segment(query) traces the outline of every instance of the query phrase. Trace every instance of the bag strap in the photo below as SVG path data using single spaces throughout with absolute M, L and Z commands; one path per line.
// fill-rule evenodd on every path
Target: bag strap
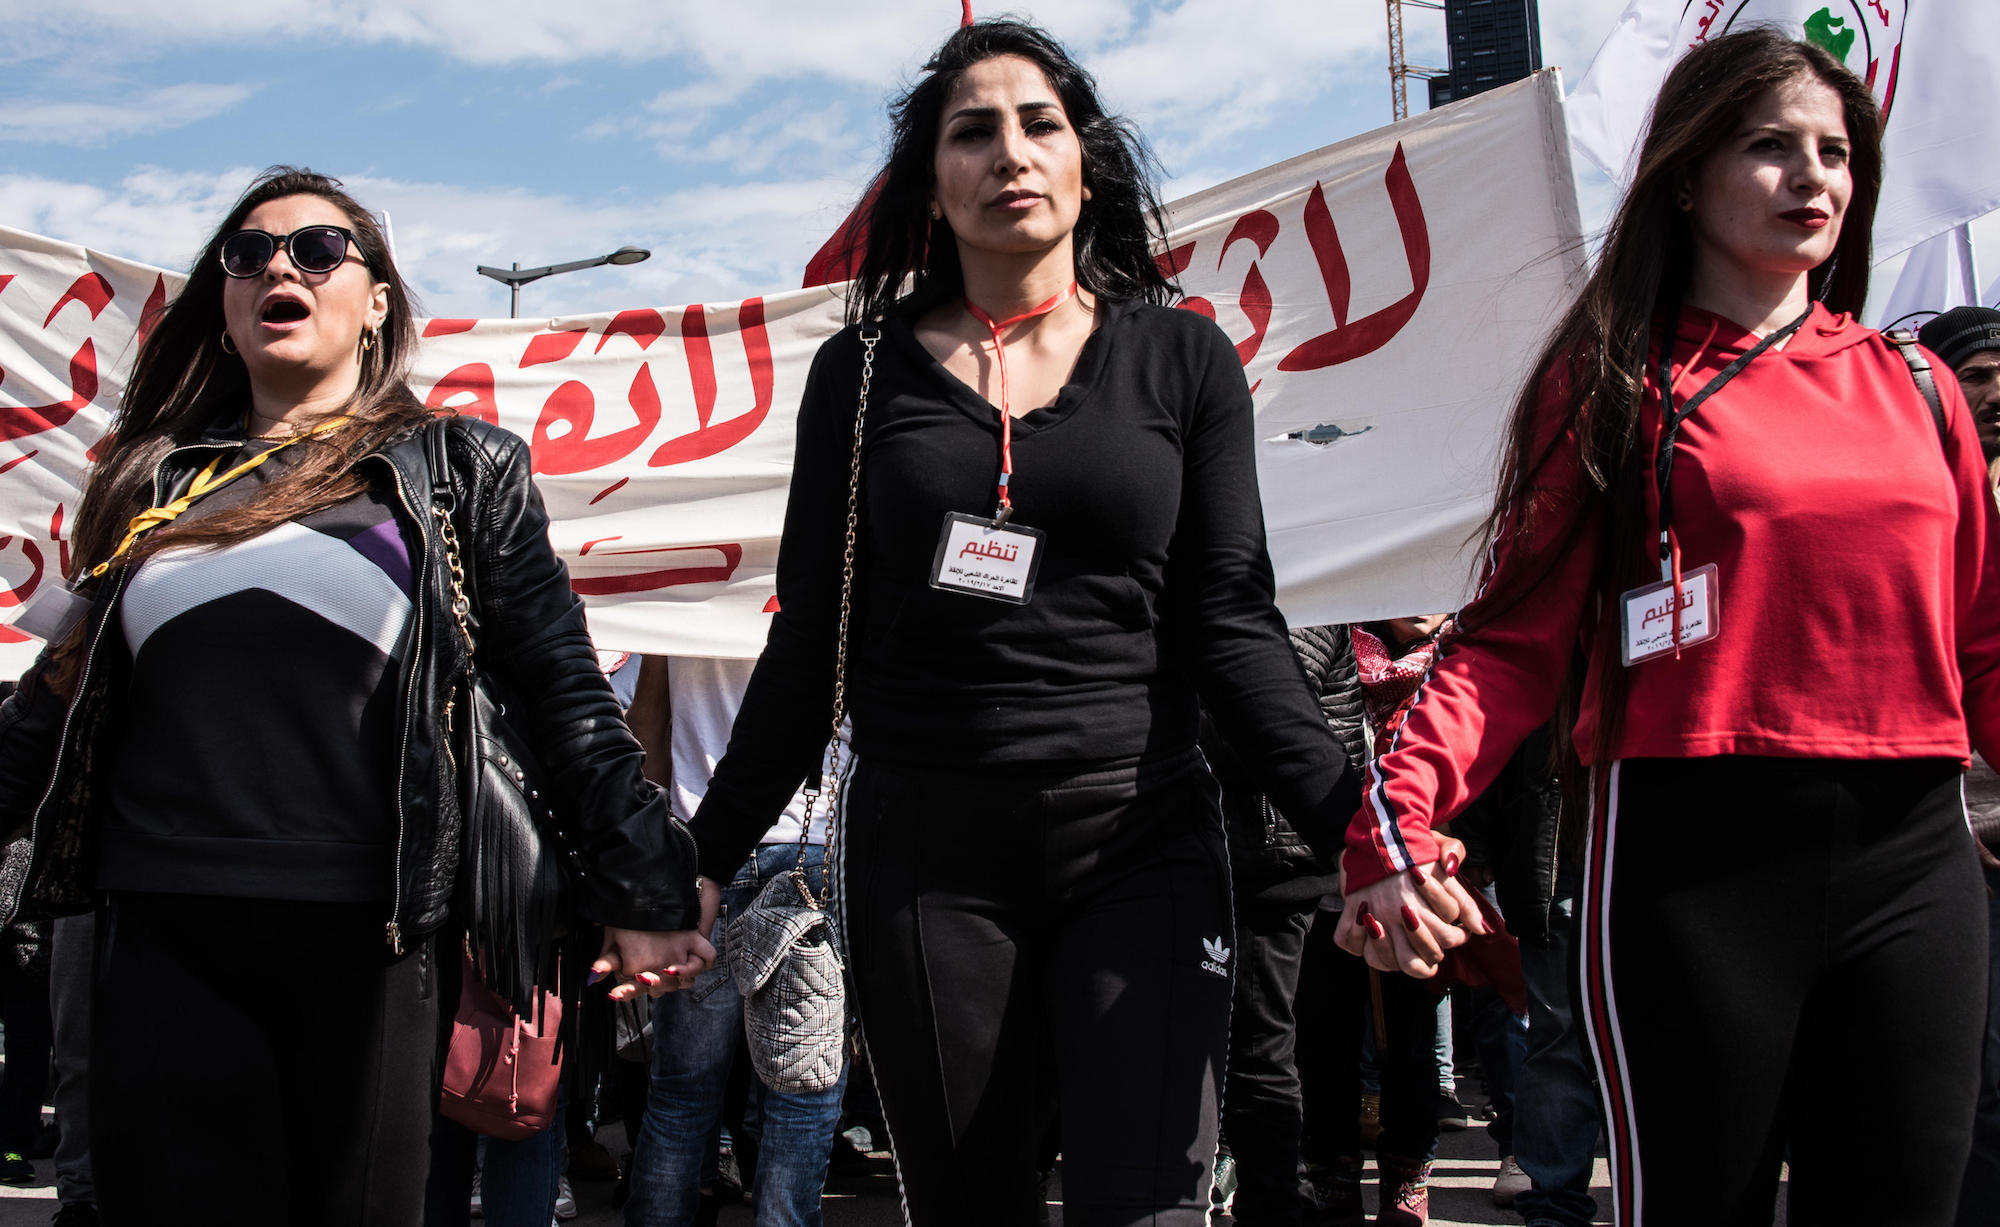
M 838 772 L 840 732 L 845 719 L 845 693 L 858 523 L 858 494 L 861 471 L 864 424 L 869 399 L 875 349 L 882 335 L 879 328 L 861 332 L 863 348 L 859 393 L 851 448 L 834 681 L 830 729 L 823 769 L 804 786 L 806 803 L 801 822 L 798 858 L 792 871 L 793 881 L 808 907 L 821 910 L 829 898 L 834 866 L 823 864 L 821 890 L 816 898 L 807 883 L 804 862 L 812 824 L 826 775 Z M 837 806 L 828 802 L 827 845 L 833 849 Z
M 1946 414 L 1935 380 L 1932 366 L 1919 348 L 1916 335 L 1906 329 L 1894 329 L 1882 335 L 1895 347 L 1908 367 L 1913 380 L 1931 412 L 1941 445 L 1945 441 L 1947 426 Z
M 466 678 L 471 679 L 475 673 L 474 658 L 475 643 L 470 624 L 471 603 L 466 593 L 463 560 L 452 516 L 457 497 L 450 484 L 450 470 L 446 447 L 447 418 L 437 418 L 425 426 L 426 457 L 431 487 L 430 509 L 444 547 L 447 571 L 452 591 L 452 611 L 466 646 Z

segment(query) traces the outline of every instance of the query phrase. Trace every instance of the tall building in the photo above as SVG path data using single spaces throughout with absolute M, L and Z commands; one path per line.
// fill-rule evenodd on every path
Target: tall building
M 1450 68 L 1446 75 L 1429 79 L 1430 106 L 1434 108 L 1523 78 L 1542 67 L 1537 0 L 1443 0 Z

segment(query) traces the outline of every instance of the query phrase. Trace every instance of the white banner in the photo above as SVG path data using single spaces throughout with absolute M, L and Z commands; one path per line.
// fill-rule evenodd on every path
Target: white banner
M 1971 226 L 1961 224 L 1912 248 L 1895 283 L 1884 294 L 1879 287 L 1871 290 L 1866 322 L 1872 327 L 1886 329 L 1895 326 L 1916 330 L 1932 315 L 1961 305 L 1979 305 L 1978 272 Z
M 1631 0 L 1569 99 L 1569 122 L 1578 151 L 1622 184 L 1628 182 L 1654 98 L 1670 66 L 1688 49 L 1730 30 L 1771 22 L 1824 48 L 1869 83 L 1885 114 L 1885 176 L 1874 231 L 1875 260 L 1883 260 L 2000 206 L 2000 25 L 2000 3 L 1995 0 Z
M 1527 360 L 1581 273 L 1579 232 L 1556 74 L 1552 72 L 1283 163 L 1176 203 L 1162 260 L 1178 271 L 1190 308 L 1212 316 L 1236 342 L 1256 399 L 1262 488 L 1283 610 L 1295 624 L 1346 621 L 1456 608 L 1472 577 L 1467 541 L 1490 502 L 1498 437 Z M 798 401 L 812 354 L 842 319 L 836 289 L 814 288 L 718 305 L 633 310 L 553 320 L 427 320 L 412 385 L 427 403 L 494 420 L 529 440 L 554 531 L 601 647 L 695 655 L 755 656 L 765 639 Z M 17 232 L 0 230 L 0 534 L 0 618 L 58 565 L 87 448 L 104 430 L 145 309 L 177 287 L 176 276 Z M 0 654 L 0 673 L 20 670 L 33 656 L 28 644 Z

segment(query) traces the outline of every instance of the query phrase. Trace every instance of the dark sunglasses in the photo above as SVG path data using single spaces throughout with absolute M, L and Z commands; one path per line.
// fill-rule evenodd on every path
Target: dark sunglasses
M 220 247 L 220 262 L 226 274 L 235 278 L 250 278 L 263 273 L 278 249 L 286 249 L 290 263 L 302 273 L 329 274 L 345 260 L 349 242 L 359 245 L 357 236 L 351 230 L 331 225 L 311 225 L 297 230 L 288 235 L 277 235 L 254 229 L 239 230 L 226 237 Z

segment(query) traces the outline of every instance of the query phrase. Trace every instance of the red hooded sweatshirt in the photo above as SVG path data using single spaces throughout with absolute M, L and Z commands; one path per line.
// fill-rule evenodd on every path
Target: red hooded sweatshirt
M 1948 367 L 1931 357 L 1948 421 L 1943 439 L 1901 356 L 1877 332 L 1817 307 L 1786 345 L 1760 355 L 1681 424 L 1670 483 L 1683 573 L 1716 564 L 1716 638 L 1627 667 L 1593 642 L 1596 634 L 1620 635 L 1620 593 L 1592 589 L 1608 531 L 1606 503 L 1587 488 L 1573 439 L 1565 438 L 1532 484 L 1557 507 L 1586 501 L 1584 531 L 1523 600 L 1486 616 L 1476 596 L 1462 620 L 1471 628 L 1442 649 L 1402 730 L 1363 776 L 1364 803 L 1349 829 L 1343 861 L 1351 890 L 1436 858 L 1431 825 L 1451 818 L 1488 787 L 1525 736 L 1552 716 L 1573 650 L 1582 645 L 1592 661 L 1574 739 L 1587 764 L 1593 757 L 1607 668 L 1628 673 L 1609 759 L 1725 755 L 1843 758 L 1967 757 L 1969 740 L 1990 760 L 2000 753 L 2000 548 L 1988 549 L 2000 522 L 1970 412 Z M 1758 339 L 1731 321 L 1690 307 L 1683 312 L 1673 353 L 1675 403 L 1683 403 Z M 1657 578 L 1658 495 L 1650 476 L 1662 422 L 1652 357 L 1639 420 L 1649 532 L 1617 547 L 1631 555 L 1636 583 Z M 1540 536 L 1492 560 L 1489 581 L 1559 536 L 1564 515 L 1538 516 Z M 1560 383 L 1548 379 L 1540 405 L 1553 428 L 1562 411 Z

